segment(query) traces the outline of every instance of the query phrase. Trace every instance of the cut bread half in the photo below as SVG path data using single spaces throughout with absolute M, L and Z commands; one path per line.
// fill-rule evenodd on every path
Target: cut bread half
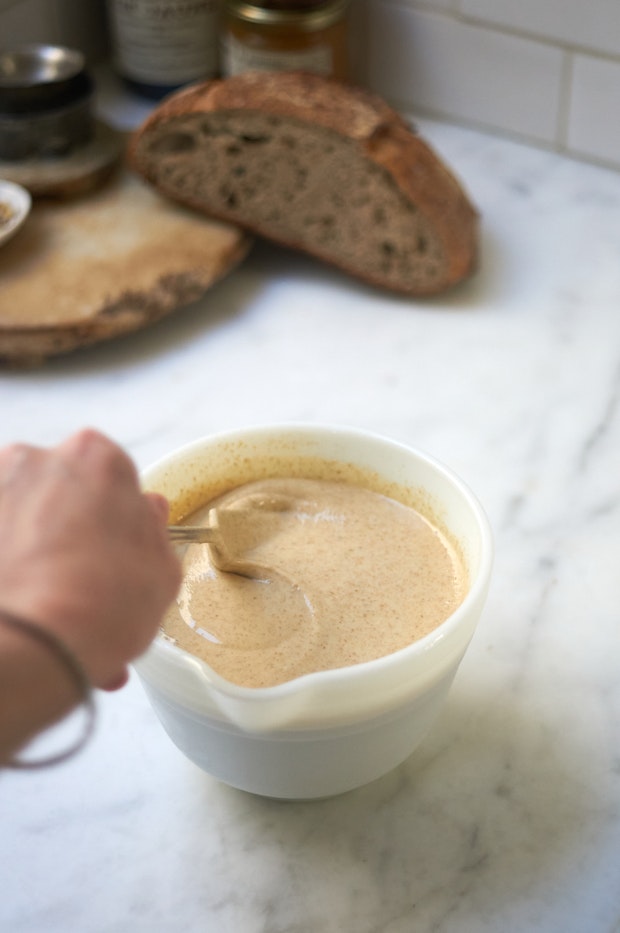
M 127 152 L 131 167 L 166 196 L 279 243 L 306 252 L 376 286 L 412 295 L 435 294 L 470 276 L 477 264 L 478 214 L 459 182 L 430 146 L 385 102 L 365 90 L 316 75 L 297 73 L 250 73 L 193 86 L 167 98 L 134 134 Z

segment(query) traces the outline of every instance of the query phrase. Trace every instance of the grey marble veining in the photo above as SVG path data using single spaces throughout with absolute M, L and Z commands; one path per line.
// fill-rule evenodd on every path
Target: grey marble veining
M 341 423 L 368 428 L 423 448 L 456 469 L 481 497 L 495 530 L 497 557 L 489 602 L 444 711 L 426 741 L 404 765 L 371 785 L 329 801 L 284 804 L 245 795 L 219 784 L 186 761 L 162 732 L 136 679 L 120 694 L 100 696 L 97 736 L 76 760 L 43 774 L 0 774 L 0 929 L 13 933 L 179 933 L 208 930 L 230 933 L 618 933 L 620 926 L 620 175 L 449 125 L 427 122 L 421 129 L 462 178 L 482 213 L 482 271 L 464 288 L 422 303 L 376 293 L 310 260 L 259 244 L 242 268 L 199 303 L 141 334 L 50 363 L 38 371 L 0 373 L 0 444 L 18 438 L 49 445 L 85 423 L 98 426 L 126 446 L 141 467 L 203 433 L 250 424 L 290 420 Z

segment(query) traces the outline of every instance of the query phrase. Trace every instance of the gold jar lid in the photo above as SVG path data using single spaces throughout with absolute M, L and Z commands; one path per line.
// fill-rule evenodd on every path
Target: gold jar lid
M 253 3 L 246 0 L 226 0 L 225 7 L 227 12 L 239 21 L 259 25 L 289 25 L 303 31 L 313 31 L 327 28 L 342 18 L 350 4 L 350 0 L 329 0 L 321 2 L 314 0 L 271 0 L 270 5 Z

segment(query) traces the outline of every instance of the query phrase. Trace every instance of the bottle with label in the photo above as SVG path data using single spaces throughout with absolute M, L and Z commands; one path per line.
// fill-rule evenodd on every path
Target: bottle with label
M 116 69 L 129 86 L 144 96 L 157 99 L 184 85 L 216 76 L 219 69 L 218 29 L 219 25 L 219 0 L 107 0 L 109 22 Z
M 349 77 L 349 63 L 347 33 L 347 16 L 351 0 L 253 0 L 224 0 L 222 22 L 222 69 L 226 76 L 248 71 L 286 71 L 299 70 L 308 71 L 344 80 Z

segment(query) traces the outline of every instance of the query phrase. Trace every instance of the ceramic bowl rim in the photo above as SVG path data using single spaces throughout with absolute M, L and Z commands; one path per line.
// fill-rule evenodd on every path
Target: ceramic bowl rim
M 16 183 L 0 178 L 0 202 L 8 203 L 14 212 L 7 222 L 0 226 L 0 245 L 13 236 L 25 221 L 32 207 L 32 198 L 26 188 Z
M 466 503 L 477 524 L 480 542 L 480 553 L 477 572 L 462 603 L 450 616 L 429 634 L 390 654 L 354 665 L 312 672 L 268 687 L 249 687 L 236 684 L 222 677 L 205 662 L 166 639 L 166 635 L 158 634 L 152 646 L 157 652 L 170 653 L 171 657 L 189 658 L 222 693 L 230 697 L 262 704 L 345 678 L 349 682 L 368 677 L 369 673 L 406 664 L 414 657 L 427 655 L 440 643 L 456 637 L 463 626 L 463 621 L 477 604 L 484 601 L 491 574 L 494 552 L 493 537 L 490 523 L 478 498 L 460 476 L 438 459 L 419 448 L 373 431 L 335 424 L 283 422 L 252 426 L 213 433 L 193 440 L 170 452 L 141 472 L 145 479 L 158 470 L 201 450 L 210 442 L 223 443 L 290 432 L 312 435 L 330 435 L 389 445 L 421 460 L 433 470 L 443 475 Z

